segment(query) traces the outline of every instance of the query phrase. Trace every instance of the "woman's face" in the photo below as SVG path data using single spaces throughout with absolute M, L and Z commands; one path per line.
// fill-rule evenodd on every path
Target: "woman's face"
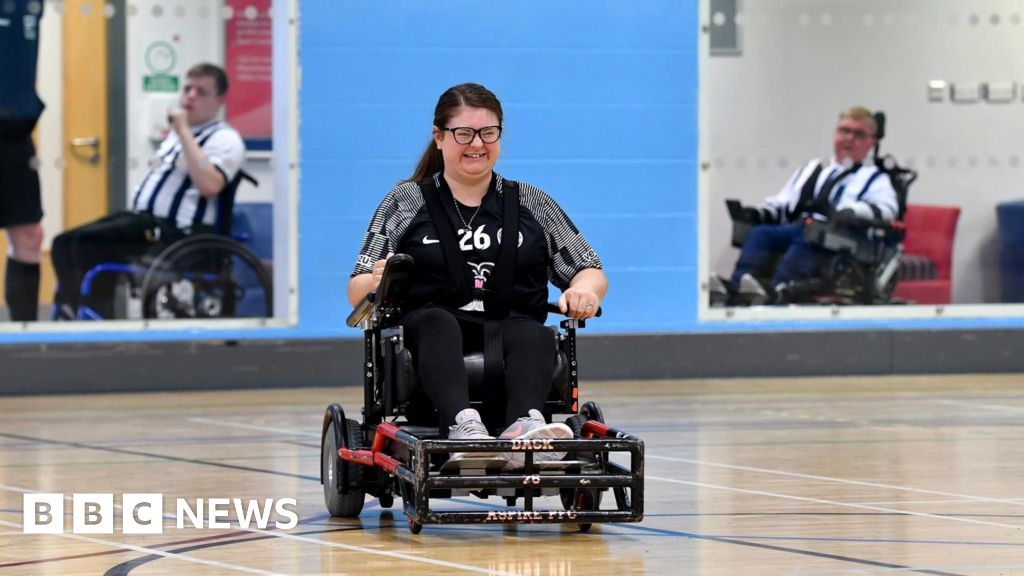
M 435 126 L 433 130 L 434 139 L 438 148 L 442 152 L 445 168 L 445 176 L 454 178 L 461 181 L 474 181 L 489 177 L 500 154 L 500 139 L 490 144 L 484 143 L 479 134 L 474 135 L 472 141 L 466 144 L 458 143 L 450 129 L 462 128 L 481 129 L 500 125 L 496 113 L 484 108 L 460 107 L 445 126 L 448 130 L 442 130 Z

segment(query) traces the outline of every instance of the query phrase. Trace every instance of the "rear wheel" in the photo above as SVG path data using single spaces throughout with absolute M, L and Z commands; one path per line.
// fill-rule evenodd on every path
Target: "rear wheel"
M 566 419 L 564 423 L 573 431 L 573 438 L 578 439 L 583 438 L 583 425 L 588 419 L 582 415 L 572 415 Z M 567 452 L 565 460 L 584 460 L 593 461 L 593 453 L 587 452 Z M 567 490 L 571 492 L 571 489 L 563 489 L 562 492 Z
M 602 410 L 597 402 L 589 401 L 582 405 L 580 413 L 589 420 L 594 420 L 603 424 L 605 421 Z
M 578 511 L 599 510 L 604 491 L 590 488 L 578 488 L 560 490 L 560 498 L 565 509 L 574 509 Z M 596 402 L 588 401 L 581 406 L 580 414 L 572 416 L 566 420 L 566 424 L 573 430 L 575 437 L 582 437 L 583 424 L 590 419 L 603 424 L 605 421 L 602 409 Z M 578 453 L 577 458 L 583 460 L 598 460 L 605 455 L 601 453 Z M 588 532 L 591 527 L 592 523 L 579 523 L 580 532 Z
M 322 465 L 323 488 L 326 507 L 331 516 L 351 518 L 357 517 L 362 510 L 365 498 L 365 490 L 358 488 L 362 474 L 361 465 L 343 461 L 338 453 L 339 447 L 335 422 L 330 422 L 323 442 Z M 341 437 L 344 448 L 358 448 L 362 445 L 359 424 L 353 420 L 346 420 L 347 429 Z
M 273 317 L 272 285 L 269 275 L 261 262 L 250 250 L 231 238 L 210 234 L 201 234 L 187 237 L 173 244 L 159 254 L 145 274 L 141 287 L 144 318 L 151 319 L 196 318 Z

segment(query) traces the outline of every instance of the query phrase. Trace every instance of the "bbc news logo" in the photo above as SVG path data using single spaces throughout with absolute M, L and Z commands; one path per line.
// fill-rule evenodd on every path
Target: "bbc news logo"
M 114 534 L 114 517 L 120 515 L 122 534 L 162 534 L 164 529 L 163 495 L 156 493 L 126 493 L 121 496 L 120 512 L 114 504 L 114 494 L 94 493 L 77 493 L 72 495 L 72 532 L 76 534 Z M 175 516 L 177 529 L 189 528 L 228 529 L 233 527 L 229 520 L 232 510 L 239 528 L 247 529 L 251 525 L 263 530 L 272 524 L 275 528 L 286 530 L 297 526 L 296 500 L 291 498 L 254 500 L 221 498 L 197 499 L 193 502 L 178 497 L 175 502 Z M 61 534 L 65 532 L 65 495 L 58 493 L 32 493 L 23 495 L 23 532 L 30 534 Z

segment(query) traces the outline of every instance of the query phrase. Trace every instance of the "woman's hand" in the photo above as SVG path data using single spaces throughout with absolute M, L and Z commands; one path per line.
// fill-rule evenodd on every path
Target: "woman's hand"
M 600 306 L 601 300 L 607 290 L 607 278 L 600 269 L 588 268 L 580 271 L 572 279 L 569 286 L 561 295 L 558 302 L 561 312 L 571 319 L 584 320 L 595 316 Z
M 393 253 L 388 253 L 385 258 L 377 261 L 373 264 L 372 271 L 372 287 L 370 291 L 375 292 L 379 286 L 388 259 L 394 255 Z
M 594 317 L 600 305 L 600 299 L 595 291 L 590 289 L 570 287 L 560 296 L 558 304 L 560 309 L 567 317 L 579 320 L 582 320 Z
M 359 274 L 350 278 L 348 285 L 348 298 L 349 302 L 353 307 L 358 306 L 369 293 L 376 292 L 381 280 L 387 260 L 394 254 L 389 252 L 385 258 L 377 261 L 372 265 L 371 272 Z

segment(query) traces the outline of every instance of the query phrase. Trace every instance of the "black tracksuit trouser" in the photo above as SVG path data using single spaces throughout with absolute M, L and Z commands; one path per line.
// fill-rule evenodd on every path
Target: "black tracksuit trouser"
M 427 307 L 409 313 L 403 319 L 405 345 L 412 353 L 421 386 L 438 414 L 442 436 L 446 435 L 458 412 L 469 407 L 470 395 L 463 353 L 483 349 L 483 322 L 466 313 L 439 307 Z M 555 354 L 554 333 L 534 318 L 514 313 L 501 321 L 501 338 L 504 363 L 504 394 L 485 394 L 489 398 L 504 400 L 504 407 L 491 422 L 486 415 L 494 410 L 483 411 L 486 424 L 503 428 L 533 409 L 542 409 L 551 389 Z

